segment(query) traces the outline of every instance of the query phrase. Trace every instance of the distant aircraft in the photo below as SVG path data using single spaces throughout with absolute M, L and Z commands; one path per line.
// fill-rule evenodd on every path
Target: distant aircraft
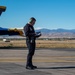
M 6 7 L 4 6 L 0 6 L 0 17 L 3 11 L 4 13 L 6 11 Z
M 24 35 L 22 30 L 14 28 L 15 29 L 4 28 L 0 27 L 0 35 L 11 35 L 9 36 L 14 35 L 18 35 L 23 36 Z M 0 6 L 0 17 L 3 11 L 4 13 L 6 10 L 6 6 Z

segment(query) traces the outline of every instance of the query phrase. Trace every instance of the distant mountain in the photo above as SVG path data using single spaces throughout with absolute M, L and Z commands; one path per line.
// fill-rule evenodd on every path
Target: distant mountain
M 69 29 L 60 29 L 62 28 L 58 29 L 54 29 L 50 30 L 52 29 L 48 29 L 42 28 L 44 29 L 40 29 L 36 30 L 36 32 L 40 31 L 42 34 L 41 38 L 42 37 L 51 38 L 75 38 L 75 29 L 67 30 Z
M 7 30 L 7 28 L 4 28 L 0 27 L 0 30 Z
M 42 28 L 44 29 L 39 29 L 35 31 L 40 31 L 44 33 L 46 33 L 49 32 L 47 33 L 52 32 L 74 32 L 75 34 L 75 29 L 67 30 L 69 29 L 51 29 L 53 30 Z
M 69 29 L 61 29 L 63 28 L 57 29 L 49 29 L 44 28 L 40 29 L 37 29 L 36 32 L 40 31 L 42 34 L 42 36 L 40 37 L 45 38 L 75 38 L 75 29 L 67 30 Z M 4 28 L 0 27 L 0 30 L 7 30 L 7 28 Z M 0 37 L 2 37 L 1 35 Z M 22 30 L 22 29 L 21 28 L 21 30 Z M 15 37 L 15 36 L 14 35 L 14 37 Z

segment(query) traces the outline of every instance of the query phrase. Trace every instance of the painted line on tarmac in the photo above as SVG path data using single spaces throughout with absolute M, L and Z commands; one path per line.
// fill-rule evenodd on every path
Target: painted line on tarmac
M 56 58 L 75 58 L 75 56 L 49 56 L 43 57 L 45 56 L 41 57 L 40 56 L 38 57 L 33 57 L 36 59 L 45 59 Z
M 49 60 L 51 59 L 33 59 L 33 62 L 47 62 L 51 63 L 49 62 L 54 63 L 58 63 L 56 62 L 63 63 L 61 62 L 67 63 L 71 63 L 75 62 L 75 60 L 62 60 L 56 59 L 58 60 L 53 59 Z M 0 59 L 0 62 L 26 62 L 26 59 L 19 59 L 15 58 L 17 59 Z

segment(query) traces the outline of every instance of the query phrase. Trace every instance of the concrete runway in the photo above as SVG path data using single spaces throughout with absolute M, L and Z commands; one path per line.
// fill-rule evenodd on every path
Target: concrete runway
M 38 68 L 34 70 L 29 70 L 25 69 L 26 61 L 27 51 L 29 50 L 25 49 L 0 49 L 0 75 L 75 75 L 75 49 L 36 49 L 35 54 L 33 60 L 34 66 L 35 64 Z

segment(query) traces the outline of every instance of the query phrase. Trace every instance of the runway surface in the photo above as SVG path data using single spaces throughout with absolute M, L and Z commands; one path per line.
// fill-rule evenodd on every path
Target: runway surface
M 13 48 L 15 49 L 0 49 L 0 75 L 75 75 L 75 49 L 36 49 L 35 54 L 33 58 L 33 59 L 34 66 L 35 64 L 38 68 L 34 70 L 29 70 L 25 69 L 26 62 L 26 58 L 28 50 L 23 48 L 19 49 L 17 48 Z

